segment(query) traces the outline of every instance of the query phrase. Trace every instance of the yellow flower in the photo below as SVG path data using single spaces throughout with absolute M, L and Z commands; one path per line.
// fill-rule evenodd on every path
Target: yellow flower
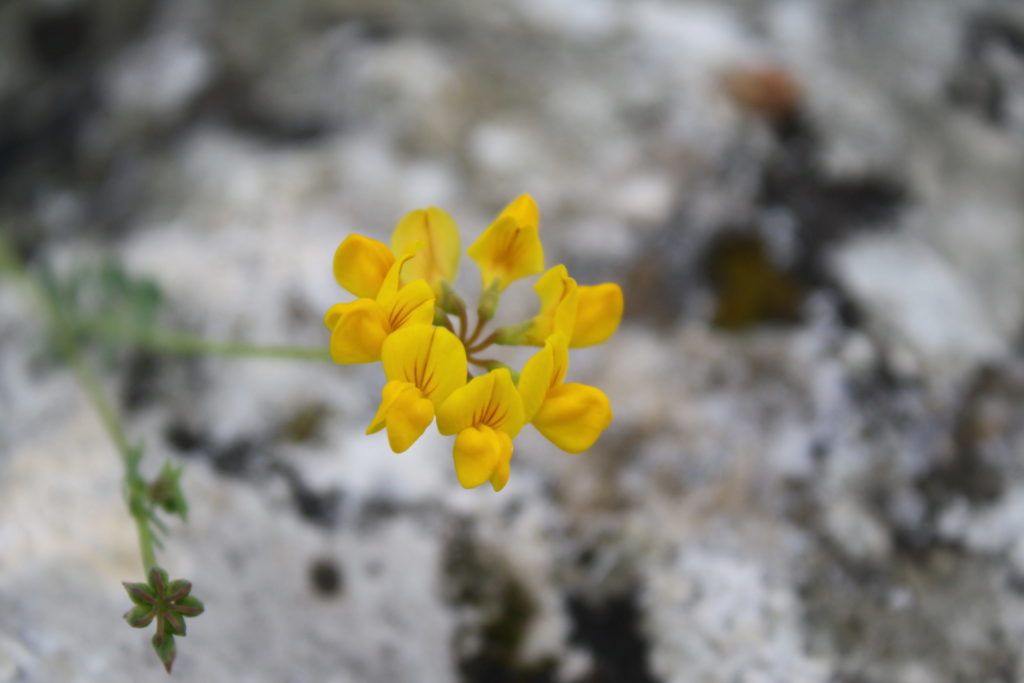
M 339 363 L 365 363 L 380 360 L 382 346 L 388 335 L 408 325 L 417 324 L 429 324 L 433 321 L 435 296 L 425 280 L 418 280 L 402 287 L 399 282 L 402 268 L 414 255 L 414 251 L 410 249 L 392 264 L 381 284 L 375 298 L 361 298 L 353 302 L 336 304 L 327 311 L 324 320 L 326 327 L 331 330 L 330 351 L 333 359 Z
M 590 447 L 610 423 L 613 416 L 607 397 L 598 388 L 576 383 L 563 384 L 568 365 L 568 346 L 565 334 L 555 333 L 548 339 L 543 348 L 527 361 L 521 374 L 518 387 L 524 410 L 524 420 L 533 424 L 544 436 L 561 449 L 571 453 L 579 453 Z
M 623 292 L 616 283 L 606 283 L 594 286 L 578 286 L 575 280 L 570 278 L 564 265 L 557 265 L 548 270 L 533 286 L 540 300 L 540 311 L 522 338 L 523 342 L 530 345 L 542 346 L 551 334 L 562 333 L 570 340 L 569 347 L 574 348 L 594 345 L 604 342 L 616 331 L 623 313 Z
M 593 286 L 579 286 L 578 291 L 578 306 L 569 346 L 575 348 L 599 344 L 607 340 L 616 330 L 621 320 L 624 306 L 623 292 L 617 283 L 604 283 Z
M 347 237 L 336 250 L 333 261 L 333 270 L 336 281 L 344 288 L 358 297 L 372 299 L 376 297 L 387 274 L 394 264 L 395 258 L 390 249 L 384 243 L 360 235 L 354 234 Z
M 508 482 L 513 439 L 523 427 L 523 404 L 508 369 L 501 368 L 475 378 L 451 394 L 437 412 L 437 429 L 444 435 L 457 435 L 453 449 L 454 466 L 460 483 L 464 488 L 472 488 L 489 481 L 496 492 L 501 490 Z
M 538 234 L 539 212 L 536 204 L 530 195 L 523 194 L 511 202 L 475 242 L 467 250 L 467 254 L 481 267 L 482 285 L 485 291 L 493 285 L 503 291 L 511 282 L 541 272 L 544 267 L 543 249 Z
M 569 348 L 602 343 L 616 331 L 623 313 L 623 292 L 614 282 L 581 287 L 561 264 L 545 272 L 537 204 L 525 193 L 509 203 L 466 252 L 480 267 L 483 287 L 476 305 L 476 322 L 471 324 L 466 303 L 453 287 L 460 260 L 460 237 L 452 216 L 435 206 L 411 211 L 398 222 L 392 232 L 390 245 L 355 234 L 345 239 L 335 251 L 333 269 L 337 283 L 357 296 L 357 300 L 332 306 L 323 319 L 331 334 L 331 356 L 338 363 L 382 362 L 385 378 L 378 410 L 366 429 L 368 435 L 386 430 L 389 445 L 396 454 L 408 450 L 435 420 L 439 433 L 454 436 L 453 462 L 460 485 L 469 489 L 489 482 L 496 492 L 508 484 L 514 438 L 528 421 L 560 449 L 576 453 L 591 447 L 613 419 L 608 397 L 595 387 L 565 382 Z M 533 319 L 487 331 L 505 289 L 518 279 L 543 273 L 534 286 L 540 307 Z M 484 351 L 494 345 L 530 344 L 543 347 L 527 361 L 517 381 L 512 370 Z M 487 374 L 471 379 L 468 374 L 469 365 L 490 369 Z
M 462 343 L 450 330 L 428 325 L 410 325 L 392 334 L 384 341 L 381 353 L 382 363 L 387 383 L 383 389 L 380 408 L 367 429 L 367 434 L 375 433 L 386 427 L 389 444 L 394 452 L 400 453 L 408 449 L 432 422 L 437 408 L 454 391 L 466 384 L 467 366 L 466 352 Z
M 533 286 L 540 299 L 542 309 L 533 320 L 532 325 L 525 336 L 525 343 L 540 346 L 544 344 L 546 339 L 556 332 L 560 332 L 568 338 L 572 335 L 577 316 L 579 289 L 575 280 L 569 276 L 564 265 L 557 265 L 548 270 Z
M 439 294 L 442 281 L 454 281 L 457 272 L 460 255 L 460 240 L 457 225 L 448 213 L 438 208 L 431 207 L 412 211 L 400 220 L 392 233 L 391 246 L 395 254 L 401 253 L 411 245 L 422 242 L 423 246 L 414 258 L 410 260 L 403 272 L 403 281 L 411 281 L 423 278 Z

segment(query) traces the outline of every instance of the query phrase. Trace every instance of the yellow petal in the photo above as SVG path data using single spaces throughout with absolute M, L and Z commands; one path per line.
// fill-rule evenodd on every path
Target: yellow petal
M 499 215 L 499 217 L 511 217 L 518 223 L 522 225 L 527 225 L 538 226 L 540 220 L 539 213 L 539 209 L 533 198 L 528 194 L 522 194 L 508 204 Z
M 490 482 L 494 491 L 499 491 L 503 489 L 509 480 L 510 474 L 510 462 L 512 451 L 512 446 L 511 439 L 508 440 L 508 457 L 500 460 L 491 477 Z M 499 432 L 502 436 L 506 436 L 503 433 Z
M 325 314 L 323 321 L 328 330 L 334 331 L 333 330 L 339 319 L 351 302 L 347 303 L 339 303 L 332 305 Z
M 382 347 L 382 358 L 384 373 L 388 380 L 400 380 L 416 387 L 437 407 L 455 390 L 465 385 L 467 374 L 467 359 L 464 345 L 452 332 L 444 328 L 418 324 L 407 326 L 389 335 Z
M 597 388 L 582 384 L 570 383 L 557 386 L 549 392 L 542 406 L 533 419 L 533 424 L 544 436 L 561 449 L 571 453 L 578 453 L 590 447 L 610 423 L 613 415 L 607 397 Z
M 455 390 L 440 407 L 437 414 L 437 423 L 439 432 L 446 435 L 456 434 L 469 427 L 485 425 L 514 437 L 523 426 L 523 408 L 521 399 L 507 368 L 501 368 L 475 378 L 461 388 Z
M 425 281 L 420 279 L 403 286 L 400 281 L 404 266 L 411 260 L 422 247 L 422 243 L 418 242 L 407 246 L 401 256 L 396 260 L 386 275 L 376 299 L 386 316 L 388 332 L 393 332 L 407 325 L 418 324 L 429 324 L 433 322 L 435 296 L 433 291 Z
M 390 448 L 396 453 L 404 452 L 417 440 L 434 419 L 434 407 L 418 388 L 406 382 L 392 381 L 386 384 L 382 391 L 382 400 L 376 415 L 367 429 L 367 434 L 373 434 L 386 426 Z
M 388 271 L 394 263 L 395 259 L 390 249 L 384 243 L 356 234 L 348 236 L 339 246 L 334 254 L 333 269 L 336 282 L 359 298 L 375 298 L 378 293 Z
M 544 348 L 536 352 L 524 365 L 519 377 L 518 388 L 523 405 L 525 422 L 530 422 L 541 406 L 549 391 L 554 362 L 552 345 L 547 344 Z
M 520 375 L 518 386 L 524 409 L 524 422 L 531 422 L 546 398 L 550 390 L 563 382 L 568 367 L 568 351 L 565 334 L 557 333 L 549 337 L 543 348 L 535 354 L 526 362 Z
M 453 460 L 457 476 L 461 485 L 465 488 L 473 488 L 490 480 L 496 491 L 507 483 L 510 459 L 512 452 L 512 441 L 508 434 L 495 430 L 488 426 L 483 425 L 478 427 L 467 427 L 459 432 L 453 447 Z
M 481 270 L 483 288 L 487 288 L 493 281 L 497 281 L 499 289 L 504 290 L 511 282 L 543 271 L 544 265 L 543 249 L 539 237 L 539 214 L 535 203 L 529 195 L 522 195 L 507 206 L 497 218 L 467 250 L 467 254 L 477 263 Z
M 389 332 L 396 331 L 410 325 L 428 325 L 432 323 L 434 318 L 435 298 L 433 291 L 427 283 L 421 279 L 404 286 L 392 297 L 384 301 L 380 305 L 386 316 Z
M 383 303 L 391 299 L 396 296 L 402 285 L 401 279 L 402 273 L 405 266 L 416 254 L 423 246 L 423 242 L 415 242 L 405 247 L 405 249 L 397 259 L 393 262 L 380 286 L 376 299 Z
M 389 331 L 385 313 L 377 303 L 370 299 L 359 299 L 353 302 L 332 306 L 325 316 L 325 323 L 331 325 L 330 353 L 336 363 L 366 363 L 380 360 L 381 347 Z
M 608 339 L 616 330 L 621 320 L 624 305 L 622 289 L 616 283 L 605 283 L 594 286 L 582 286 L 578 288 L 578 304 L 576 318 L 570 342 L 571 347 L 583 347 L 601 343 Z
M 552 389 L 563 383 L 567 372 L 569 359 L 568 352 L 568 345 L 566 336 L 560 333 L 556 333 L 547 340 L 546 345 L 549 343 L 552 349 L 553 365 L 549 388 Z
M 568 340 L 572 334 L 577 317 L 578 301 L 578 287 L 576 281 L 570 277 L 564 265 L 557 265 L 548 270 L 535 284 L 534 288 L 540 300 L 540 311 L 533 321 L 533 325 L 525 336 L 526 344 L 543 345 L 548 337 L 557 332 L 564 334 Z
M 391 238 L 391 246 L 395 253 L 401 253 L 411 245 L 422 243 L 422 248 L 406 265 L 402 273 L 403 280 L 407 282 L 423 278 L 439 294 L 441 281 L 453 281 L 457 272 L 460 255 L 460 240 L 457 225 L 448 213 L 435 207 L 411 211 L 396 225 Z

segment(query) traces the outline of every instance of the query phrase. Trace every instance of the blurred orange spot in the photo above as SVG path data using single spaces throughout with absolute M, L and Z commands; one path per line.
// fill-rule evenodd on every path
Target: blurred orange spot
M 802 91 L 800 85 L 789 71 L 779 66 L 761 66 L 757 67 L 737 67 L 729 69 L 723 74 L 722 84 L 724 90 L 737 105 L 755 114 L 774 119 L 790 117 L 796 114 L 801 105 Z

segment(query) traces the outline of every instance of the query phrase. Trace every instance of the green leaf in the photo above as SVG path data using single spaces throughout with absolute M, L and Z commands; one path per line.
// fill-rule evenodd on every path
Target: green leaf
M 151 502 L 167 513 L 178 516 L 183 522 L 187 522 L 188 510 L 188 504 L 181 487 L 180 482 L 184 467 L 174 465 L 167 461 L 156 479 L 149 485 L 148 496 Z

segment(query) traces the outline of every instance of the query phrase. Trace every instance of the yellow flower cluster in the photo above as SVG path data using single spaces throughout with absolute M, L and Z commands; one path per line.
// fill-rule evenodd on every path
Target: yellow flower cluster
M 528 422 L 559 448 L 575 454 L 592 446 L 613 417 L 607 396 L 595 387 L 565 381 L 569 348 L 599 344 L 614 334 L 623 313 L 623 294 L 617 283 L 580 287 L 562 265 L 553 266 L 533 286 L 539 297 L 539 311 L 531 320 L 484 334 L 503 292 L 511 282 L 544 272 L 544 257 L 539 235 L 539 211 L 532 197 L 524 194 L 512 201 L 466 252 L 480 267 L 482 283 L 475 324 L 470 330 L 466 305 L 451 286 L 458 270 L 461 248 L 457 225 L 445 211 L 433 207 L 410 212 L 395 226 L 390 245 L 358 235 L 348 236 L 336 250 L 333 266 L 336 281 L 358 299 L 333 305 L 325 314 L 332 358 L 339 363 L 381 362 L 386 380 L 379 409 L 367 429 L 368 435 L 386 429 L 390 448 L 397 453 L 407 450 L 435 419 L 439 433 L 456 436 L 452 454 L 460 485 L 470 489 L 489 481 L 497 492 L 508 482 L 514 438 Z M 541 346 L 517 375 L 501 361 L 481 358 L 479 354 L 494 344 Z M 487 371 L 473 378 L 470 365 Z

